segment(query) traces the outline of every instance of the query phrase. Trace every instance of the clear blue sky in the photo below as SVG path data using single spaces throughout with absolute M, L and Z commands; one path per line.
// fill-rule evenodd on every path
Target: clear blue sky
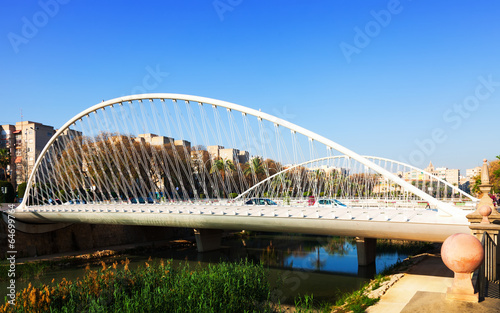
M 329 138 L 359 153 L 396 159 L 425 167 L 431 159 L 436 166 L 465 169 L 480 165 L 483 158 L 491 159 L 500 154 L 499 123 L 500 113 L 500 3 L 496 1 L 456 1 L 452 3 L 429 1 L 313 1 L 261 1 L 239 0 L 181 1 L 106 1 L 51 0 L 31 1 L 3 0 L 0 15 L 0 68 L 1 124 L 19 122 L 21 108 L 25 119 L 59 127 L 79 112 L 101 101 L 142 91 L 185 93 L 229 101 L 280 116 Z M 156 71 L 155 78 L 144 81 L 148 74 Z

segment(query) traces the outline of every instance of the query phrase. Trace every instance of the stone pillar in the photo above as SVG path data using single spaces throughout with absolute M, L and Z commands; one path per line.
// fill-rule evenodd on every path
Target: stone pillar
M 467 215 L 468 220 L 470 223 L 471 233 L 481 241 L 484 232 L 486 231 L 494 238 L 494 242 L 498 244 L 499 225 L 500 215 L 492 200 L 489 196 L 492 186 L 492 184 L 490 184 L 489 169 L 486 158 L 485 160 L 484 158 L 481 173 L 481 184 L 479 187 L 482 193 L 482 197 L 476 207 L 474 212 Z M 500 261 L 500 250 L 495 246 L 496 262 L 497 263 L 489 266 L 495 266 L 495 273 Z M 486 262 L 490 262 L 489 258 Z
M 476 209 L 474 212 L 467 215 L 468 220 L 471 224 L 475 223 L 479 223 L 483 220 L 483 216 L 479 211 L 480 208 L 487 206 L 493 210 L 489 216 L 489 221 L 492 222 L 500 220 L 500 215 L 493 203 L 493 200 L 489 197 L 489 193 L 493 185 L 490 183 L 489 172 L 489 168 L 487 163 L 487 159 L 484 159 L 482 168 L 481 177 L 481 184 L 479 188 L 482 193 L 482 197 L 480 201 L 477 205 Z
M 215 229 L 194 229 L 197 248 L 198 252 L 203 252 L 216 250 L 220 249 L 221 245 L 221 239 L 223 230 Z
M 370 238 L 356 237 L 357 252 L 358 260 L 358 266 L 366 266 L 375 263 L 376 255 L 376 238 Z

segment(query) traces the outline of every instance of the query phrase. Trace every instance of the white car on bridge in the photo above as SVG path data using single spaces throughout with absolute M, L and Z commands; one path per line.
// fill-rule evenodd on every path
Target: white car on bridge
M 265 198 L 254 198 L 247 200 L 245 203 L 245 205 L 277 205 L 277 203 L 269 199 Z
M 313 206 L 316 207 L 345 207 L 347 206 L 338 200 L 334 199 L 318 199 L 314 204 Z

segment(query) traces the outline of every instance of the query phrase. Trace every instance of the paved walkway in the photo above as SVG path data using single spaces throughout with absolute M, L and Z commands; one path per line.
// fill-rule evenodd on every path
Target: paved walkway
M 433 312 L 500 312 L 500 300 L 496 299 L 487 299 L 479 303 L 471 303 L 446 300 L 445 295 L 447 288 L 452 285 L 453 276 L 453 272 L 444 265 L 439 255 L 430 255 L 414 266 L 382 296 L 380 301 L 374 306 L 367 309 L 367 313 L 393 313 L 406 312 L 404 313 Z

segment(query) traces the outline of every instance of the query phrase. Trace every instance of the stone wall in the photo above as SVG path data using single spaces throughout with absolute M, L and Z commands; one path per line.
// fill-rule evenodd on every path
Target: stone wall
M 83 250 L 103 248 L 108 246 L 149 242 L 181 238 L 192 234 L 192 230 L 183 228 L 176 228 L 149 226 L 115 225 L 93 224 L 73 224 L 67 227 L 47 233 L 37 234 L 26 233 L 16 230 L 15 237 L 15 249 L 17 252 L 16 257 L 28 257 L 67 252 L 74 252 Z M 7 224 L 2 220 L 0 223 L 0 256 L 3 258 L 8 250 Z

